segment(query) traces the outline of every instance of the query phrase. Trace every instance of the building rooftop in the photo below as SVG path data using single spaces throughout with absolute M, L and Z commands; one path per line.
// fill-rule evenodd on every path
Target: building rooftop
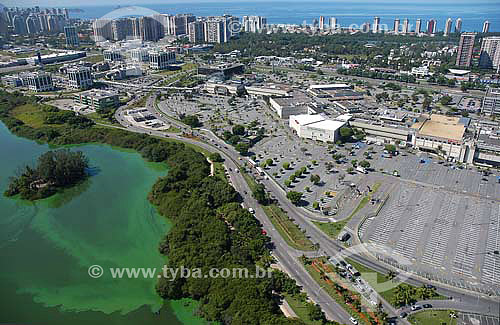
M 308 126 L 311 127 L 318 129 L 321 129 L 329 131 L 335 131 L 340 128 L 346 124 L 346 122 L 337 121 L 331 120 L 323 120 L 318 122 L 309 124 Z
M 323 85 L 310 85 L 309 89 L 342 89 L 351 88 L 351 86 L 347 84 L 325 84 Z
M 316 123 L 325 120 L 325 118 L 320 115 L 313 115 L 303 114 L 301 115 L 294 115 L 290 116 L 290 120 L 294 120 L 297 124 L 304 126 L 302 125 L 308 125 L 312 123 Z
M 430 118 L 420 122 L 415 123 L 412 127 L 417 130 L 419 135 L 424 136 L 429 136 L 436 137 L 458 141 L 462 141 L 465 131 L 465 126 L 462 124 L 460 124 L 460 118 L 454 117 L 444 116 L 446 115 L 433 114 Z
M 92 89 L 90 90 L 84 91 L 78 94 L 82 96 L 86 96 L 93 97 L 98 99 L 100 98 L 104 98 L 117 95 L 117 93 L 111 91 L 96 89 Z

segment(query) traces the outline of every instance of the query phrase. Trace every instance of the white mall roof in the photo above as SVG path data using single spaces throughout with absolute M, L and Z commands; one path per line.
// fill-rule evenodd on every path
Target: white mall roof
M 464 75 L 469 73 L 472 71 L 467 70 L 451 69 L 449 69 L 450 73 L 457 75 Z
M 294 121 L 296 124 L 301 125 L 307 125 L 313 123 L 319 122 L 325 120 L 325 118 L 320 115 L 313 115 L 304 114 L 300 115 L 292 115 L 289 117 L 290 121 Z
M 333 131 L 333 132 L 345 125 L 347 123 L 343 122 L 330 120 L 324 120 L 319 122 L 310 124 L 307 126 L 309 127 L 317 129 L 321 129 L 327 131 Z
M 351 87 L 347 84 L 325 84 L 323 85 L 310 85 L 309 89 L 342 89 L 349 88 Z

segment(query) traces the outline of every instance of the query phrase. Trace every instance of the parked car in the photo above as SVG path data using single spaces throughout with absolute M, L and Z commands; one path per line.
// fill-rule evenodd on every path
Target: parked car
M 404 318 L 407 317 L 408 314 L 405 312 L 401 312 L 400 314 L 400 318 Z
M 358 322 L 354 317 L 350 317 L 350 319 L 351 323 L 357 325 L 358 323 Z
M 414 311 L 422 309 L 422 306 L 418 305 L 412 305 L 411 308 L 412 311 Z
M 430 304 L 423 304 L 423 308 L 432 308 L 432 305 Z

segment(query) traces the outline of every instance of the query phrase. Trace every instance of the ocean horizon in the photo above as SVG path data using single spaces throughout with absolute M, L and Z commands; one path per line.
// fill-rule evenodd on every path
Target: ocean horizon
M 490 32 L 500 32 L 500 7 L 499 3 L 473 1 L 464 3 L 437 2 L 420 4 L 410 3 L 386 3 L 360 2 L 324 2 L 318 1 L 305 4 L 301 2 L 250 2 L 192 2 L 155 4 L 142 4 L 135 7 L 145 8 L 150 12 L 166 14 L 191 13 L 197 16 L 210 16 L 228 14 L 237 16 L 250 15 L 259 15 L 267 18 L 268 24 L 311 24 L 320 16 L 324 16 L 327 24 L 329 17 L 336 17 L 338 22 L 343 28 L 353 24 L 360 25 L 366 22 L 372 23 L 375 16 L 380 17 L 381 23 L 393 28 L 394 19 L 399 18 L 402 22 L 405 17 L 409 19 L 411 26 L 415 26 L 416 19 L 422 19 L 422 30 L 426 28 L 425 22 L 434 18 L 437 22 L 438 31 L 443 31 L 447 18 L 451 18 L 455 21 L 458 17 L 462 19 L 462 31 L 481 31 L 485 20 L 490 21 Z M 100 6 L 68 6 L 67 9 L 81 9 L 81 12 L 70 11 L 70 17 L 86 19 L 96 19 L 111 13 L 120 7 L 116 5 L 104 5 Z M 122 4 L 121 9 L 129 6 Z M 141 10 L 137 13 L 141 15 Z

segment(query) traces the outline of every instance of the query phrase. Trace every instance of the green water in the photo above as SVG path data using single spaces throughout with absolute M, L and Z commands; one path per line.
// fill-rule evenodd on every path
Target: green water
M 113 279 L 107 267 L 138 267 L 161 268 L 165 260 L 157 251 L 158 241 L 168 230 L 170 226 L 163 217 L 159 216 L 146 199 L 146 195 L 157 178 L 166 173 L 166 165 L 146 163 L 137 153 L 118 150 L 102 145 L 84 145 L 77 148 L 86 154 L 95 170 L 94 175 L 81 185 L 34 204 L 0 196 L 0 323 L 31 324 L 203 324 L 201 320 L 192 316 L 195 305 L 189 301 L 177 301 L 164 304 L 155 293 L 154 288 L 157 278 Z M 17 168 L 24 164 L 34 162 L 41 153 L 49 150 L 48 146 L 14 136 L 0 122 L 0 193 L 6 189 L 9 177 L 15 174 Z M 88 267 L 96 264 L 104 267 L 104 275 L 96 280 L 88 275 Z M 160 310 L 159 316 L 152 312 Z

